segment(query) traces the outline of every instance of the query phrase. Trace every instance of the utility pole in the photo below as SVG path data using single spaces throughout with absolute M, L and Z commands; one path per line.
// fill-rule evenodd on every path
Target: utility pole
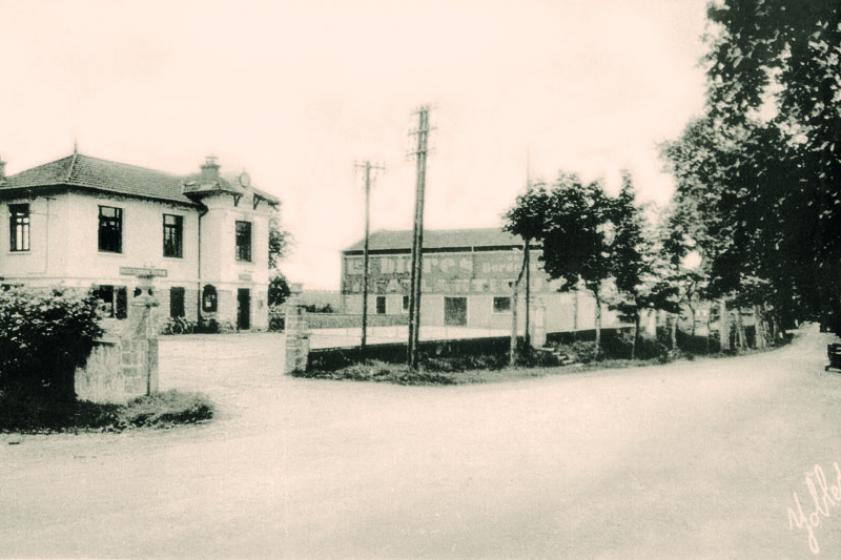
M 364 241 L 363 262 L 362 326 L 360 352 L 363 358 L 366 351 L 367 341 L 368 305 L 369 279 L 369 248 L 370 226 L 370 204 L 371 170 L 384 170 L 383 166 L 372 165 L 369 159 L 362 164 L 356 164 L 356 167 L 364 169 L 365 179 Z
M 418 139 L 415 152 L 416 160 L 416 194 L 413 233 L 409 310 L 409 336 L 407 352 L 407 363 L 410 369 L 415 370 L 418 364 L 418 355 L 420 320 L 421 280 L 422 267 L 423 223 L 426 165 L 428 149 L 429 119 L 429 110 L 428 106 L 422 106 L 418 112 L 419 119 L 418 128 L 414 133 Z

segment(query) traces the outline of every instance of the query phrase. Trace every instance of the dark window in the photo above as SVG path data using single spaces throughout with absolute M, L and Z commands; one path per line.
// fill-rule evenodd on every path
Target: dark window
M 494 297 L 493 302 L 493 311 L 496 313 L 503 313 L 511 311 L 511 297 Z
M 377 296 L 376 301 L 376 314 L 386 314 L 386 296 Z
M 251 260 L 251 246 L 252 242 L 251 223 L 246 221 L 236 221 L 236 260 L 250 262 Z
M 122 209 L 113 207 L 99 206 L 99 230 L 98 241 L 99 251 L 121 253 L 122 251 Z
M 181 318 L 185 317 L 185 289 L 182 287 L 172 287 L 170 290 L 170 317 L 175 318 Z
M 202 293 L 202 310 L 205 312 L 216 312 L 218 303 L 217 300 L 217 289 L 212 285 L 209 284 L 204 286 Z
M 405 313 L 406 312 L 410 309 L 409 308 L 410 299 L 408 295 L 404 295 L 403 297 L 402 295 L 402 309 Z
M 30 250 L 30 209 L 29 204 L 16 204 L 9 206 L 10 216 L 10 250 L 17 252 Z
M 167 257 L 176 257 L 181 258 L 183 255 L 182 251 L 183 241 L 183 217 L 175 215 L 163 214 L 163 254 Z
M 127 288 L 122 286 L 102 285 L 96 289 L 97 298 L 102 301 L 102 311 L 104 317 L 121 319 L 127 318 Z

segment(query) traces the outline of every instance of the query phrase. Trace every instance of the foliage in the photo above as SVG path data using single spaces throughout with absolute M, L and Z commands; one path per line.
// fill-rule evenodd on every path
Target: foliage
M 311 313 L 335 313 L 336 311 L 330 303 L 327 303 L 322 305 L 314 304 L 308 304 L 301 306 L 306 312 Z
M 286 276 L 278 271 L 273 274 L 270 280 L 268 290 L 268 302 L 270 306 L 283 304 L 288 298 L 291 292 Z
M 10 395 L 14 393 L 19 400 L 27 394 L 45 406 L 61 401 L 71 401 L 75 398 L 74 385 L 75 367 L 84 365 L 94 340 L 103 334 L 98 324 L 97 301 L 92 292 L 84 293 L 75 290 L 59 288 L 48 290 L 18 287 L 0 290 L 0 390 L 5 396 L 0 395 L 0 407 L 9 406 Z
M 113 422 L 113 427 L 118 430 L 143 427 L 165 428 L 181 424 L 191 424 L 210 420 L 214 414 L 214 406 L 205 395 L 198 393 L 186 393 L 173 390 L 150 395 L 139 397 L 116 409 Z
M 196 332 L 197 324 L 183 317 L 168 317 L 162 324 L 160 330 L 160 334 L 165 335 L 190 334 Z
M 237 328 L 231 321 L 224 321 L 220 322 L 213 318 L 206 320 L 195 326 L 194 333 L 211 334 L 229 334 L 237 332 Z
M 274 270 L 277 266 L 279 261 L 287 255 L 290 249 L 292 242 L 292 235 L 281 227 L 279 212 L 274 211 L 271 216 L 269 222 L 269 245 L 268 249 L 269 255 L 269 268 Z
M 273 305 L 269 307 L 269 314 L 268 312 L 269 319 L 268 330 L 271 331 L 281 332 L 285 330 L 285 314 L 283 308 L 277 305 Z
M 841 105 L 841 3 L 823 0 L 804 2 L 792 0 L 722 0 L 709 5 L 708 16 L 713 25 L 709 34 L 707 114 L 689 125 L 681 138 L 667 147 L 665 154 L 678 180 L 678 202 L 687 209 L 698 211 L 696 238 L 704 251 L 711 295 L 738 298 L 738 305 L 761 305 L 784 322 L 821 317 L 825 324 L 833 314 L 836 331 L 841 328 L 841 235 Z
M 214 414 L 214 406 L 206 396 L 198 393 L 182 393 L 175 390 L 136 398 L 124 405 L 95 403 L 86 401 L 68 402 L 46 408 L 32 406 L 31 400 L 27 405 L 10 408 L 0 406 L 0 432 L 102 431 L 113 432 L 142 428 L 170 428 L 177 425 L 200 423 L 211 419 Z
M 545 272 L 553 279 L 564 279 L 561 289 L 565 291 L 572 290 L 582 284 L 595 296 L 597 312 L 597 350 L 599 346 L 600 318 L 603 284 L 611 275 L 611 263 L 608 238 L 612 234 L 611 205 L 600 182 L 582 183 L 576 175 L 561 173 L 551 188 L 540 186 L 530 187 L 526 193 L 518 197 L 513 207 L 506 213 L 504 229 L 528 239 L 532 236 L 542 245 L 543 251 L 541 258 Z

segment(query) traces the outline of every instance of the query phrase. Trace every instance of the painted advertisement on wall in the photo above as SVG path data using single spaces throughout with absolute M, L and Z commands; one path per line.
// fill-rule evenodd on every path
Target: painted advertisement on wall
M 508 294 L 522 267 L 522 251 L 496 252 L 437 253 L 423 255 L 422 289 L 423 293 L 454 294 Z M 390 254 L 386 255 L 369 255 L 369 293 L 376 294 L 409 293 L 411 262 L 411 254 Z M 345 255 L 342 291 L 346 294 L 362 293 L 363 272 L 364 264 L 362 255 Z M 556 287 L 550 284 L 545 274 L 539 268 L 538 251 L 531 254 L 532 288 L 533 292 L 546 292 L 555 291 Z

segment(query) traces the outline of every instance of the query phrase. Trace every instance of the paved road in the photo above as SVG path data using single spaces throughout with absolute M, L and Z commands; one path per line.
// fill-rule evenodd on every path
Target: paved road
M 841 375 L 822 374 L 825 336 L 813 332 L 789 348 L 735 359 L 683 362 L 661 367 L 593 372 L 478 386 L 420 388 L 293 379 L 277 375 L 282 337 L 270 334 L 168 339 L 162 346 L 162 372 L 167 386 L 204 387 L 220 405 L 221 417 L 211 425 L 162 433 L 28 437 L 19 445 L 5 445 L 14 438 L 0 435 L 0 556 L 15 557 L 440 557 L 669 558 L 812 558 L 805 531 L 789 529 L 787 513 L 796 491 L 810 513 L 804 473 L 818 463 L 831 472 L 833 462 L 841 462 Z M 834 510 L 814 532 L 823 558 L 841 558 L 841 510 Z

